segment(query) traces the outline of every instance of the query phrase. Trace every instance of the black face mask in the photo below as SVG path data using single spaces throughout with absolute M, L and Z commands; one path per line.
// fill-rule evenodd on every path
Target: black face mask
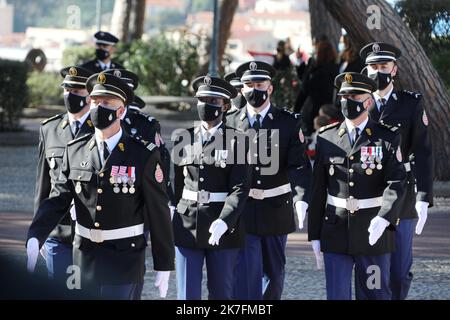
M 344 117 L 350 120 L 353 120 L 357 118 L 364 112 L 365 112 L 365 109 L 363 105 L 364 103 L 367 99 L 361 102 L 350 99 L 342 99 L 341 101 L 341 105 L 342 113 Z
M 386 73 L 379 72 L 368 75 L 368 76 L 377 83 L 378 89 L 379 90 L 384 90 L 392 81 L 392 77 L 390 73 Z
M 198 102 L 197 105 L 198 112 L 200 120 L 205 121 L 211 121 L 215 120 L 222 114 L 222 110 L 220 105 L 216 105 L 202 102 Z
M 244 92 L 243 94 L 248 103 L 255 108 L 258 108 L 263 105 L 266 100 L 268 99 L 268 94 L 267 90 L 263 90 L 253 89 L 250 91 Z
M 232 99 L 232 102 L 233 106 L 239 109 L 243 108 L 247 103 L 246 99 L 245 98 L 242 94 L 239 94 L 235 97 L 237 98 Z
M 97 58 L 98 59 L 102 61 L 109 57 L 110 55 L 109 51 L 102 49 L 98 48 L 97 50 L 96 48 L 95 54 Z
M 80 96 L 69 92 L 68 94 L 64 94 L 64 104 L 67 109 L 69 113 L 75 114 L 80 112 L 86 105 L 86 97 Z
M 112 110 L 104 107 L 100 105 L 99 105 L 95 108 L 91 108 L 90 113 L 91 119 L 94 126 L 98 129 L 102 130 L 107 128 L 112 125 L 117 118 L 117 108 L 116 110 Z

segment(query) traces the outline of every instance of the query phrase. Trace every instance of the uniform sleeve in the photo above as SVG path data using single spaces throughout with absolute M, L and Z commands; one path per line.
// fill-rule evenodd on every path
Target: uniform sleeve
M 234 228 L 242 213 L 249 193 L 251 181 L 251 167 L 247 162 L 247 156 L 244 157 L 245 161 L 244 163 L 240 163 L 236 160 L 239 158 L 237 154 L 239 150 L 235 141 L 235 145 L 234 149 L 235 161 L 232 167 L 228 183 L 229 189 L 229 193 L 225 201 L 224 206 L 220 214 L 219 218 L 223 220 L 227 225 L 229 229 Z M 246 156 L 249 148 L 248 136 L 245 136 L 245 147 L 245 154 Z
M 406 172 L 402 161 L 399 161 L 398 156 L 401 152 L 399 148 L 400 144 L 400 135 L 398 134 L 391 143 L 385 143 L 386 149 L 384 152 L 385 161 L 384 168 L 384 181 L 387 186 L 383 193 L 383 201 L 378 216 L 382 217 L 391 223 L 392 227 L 396 225 L 399 216 L 401 212 L 406 183 Z
M 413 118 L 413 128 L 411 145 L 412 147 L 412 152 L 415 156 L 415 174 L 417 182 L 417 190 L 416 201 L 423 201 L 428 202 L 430 207 L 433 206 L 433 172 L 432 145 L 428 128 L 428 115 L 426 114 L 421 101 L 420 101 L 417 106 L 416 112 L 412 114 Z
M 293 202 L 302 201 L 309 203 L 309 187 L 310 185 L 312 172 L 310 160 L 306 152 L 307 148 L 306 142 L 300 142 L 300 133 L 302 136 L 300 125 L 300 121 L 298 121 L 291 135 L 288 150 L 288 162 L 289 178 L 293 195 Z
M 165 271 L 174 270 L 174 263 L 175 255 L 173 233 L 169 207 L 168 206 L 168 197 L 166 191 L 165 179 L 160 180 L 162 172 L 160 157 L 158 152 L 152 152 L 145 166 L 143 176 L 143 191 L 145 202 L 145 210 L 149 224 L 151 243 L 151 247 L 154 264 L 154 269 L 160 271 Z
M 316 156 L 313 169 L 311 187 L 311 192 L 314 196 L 314 200 L 310 202 L 308 209 L 308 241 L 316 240 L 320 240 L 323 218 L 326 209 L 327 189 L 327 174 L 325 165 L 323 161 L 323 156 L 321 150 L 321 142 L 324 140 L 319 136 L 317 137 L 316 152 Z
M 52 187 L 49 197 L 42 202 L 37 210 L 32 222 L 29 228 L 28 233 L 27 240 L 33 237 L 37 238 L 39 240 L 39 244 L 41 247 L 50 233 L 64 216 L 69 209 L 73 196 L 73 192 L 72 187 L 68 179 L 69 171 L 69 165 L 67 153 L 67 148 L 66 146 L 61 171 L 58 178 Z
M 49 196 L 51 188 L 51 183 L 49 173 L 50 169 L 45 157 L 45 143 L 42 125 L 39 134 L 38 159 L 36 179 L 35 189 L 34 206 L 34 216 L 38 210 L 39 206 L 42 202 L 45 199 Z

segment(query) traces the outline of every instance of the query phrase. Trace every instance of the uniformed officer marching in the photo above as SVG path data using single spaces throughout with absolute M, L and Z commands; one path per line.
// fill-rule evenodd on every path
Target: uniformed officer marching
M 432 186 L 433 182 L 432 147 L 431 140 L 428 130 L 429 120 L 423 104 L 421 94 L 407 91 L 396 90 L 394 86 L 394 79 L 398 70 L 397 60 L 401 55 L 401 51 L 393 45 L 380 42 L 367 44 L 360 52 L 360 56 L 366 61 L 368 76 L 378 82 L 378 89 L 374 94 L 376 103 L 369 111 L 370 117 L 374 120 L 390 126 L 397 127 L 401 135 L 401 143 L 402 157 L 407 173 L 407 188 L 404 202 L 400 212 L 400 223 L 397 228 L 396 249 L 391 258 L 391 286 L 393 299 L 406 299 L 413 276 L 411 272 L 412 260 L 412 248 L 414 228 L 414 220 L 419 217 L 415 228 L 416 234 L 420 235 L 426 222 L 428 207 L 433 206 L 433 195 Z
M 139 289 L 145 272 L 145 250 L 147 243 L 143 235 L 145 214 L 150 227 L 154 268 L 157 272 L 156 281 L 161 297 L 166 295 L 170 272 L 174 267 L 174 251 L 173 236 L 165 184 L 158 151 L 150 151 L 140 142 L 123 132 L 119 120 L 127 104 L 133 100 L 133 93 L 130 87 L 119 78 L 108 74 L 100 73 L 89 77 L 86 85 L 92 100 L 90 115 L 95 128 L 95 134 L 86 135 L 70 142 L 66 148 L 60 176 L 53 187 L 49 198 L 41 204 L 29 229 L 27 245 L 28 265 L 29 270 L 34 270 L 38 249 L 70 206 L 70 202 L 74 199 L 76 211 L 76 222 L 73 254 L 74 264 L 80 268 L 82 289 L 97 288 L 100 298 L 125 299 L 140 299 Z
M 105 70 L 110 69 L 123 69 L 123 66 L 116 62 L 111 60 L 111 57 L 115 50 L 115 46 L 120 40 L 109 32 L 99 31 L 94 35 L 95 40 L 95 44 L 96 48 L 95 53 L 96 58 L 86 62 L 81 65 L 84 68 L 89 70 L 93 73 L 98 73 Z
M 162 167 L 166 181 L 168 194 L 171 205 L 175 205 L 175 199 L 169 177 L 170 177 L 170 168 L 171 164 L 170 159 L 170 154 L 161 135 L 161 129 L 159 121 L 153 117 L 144 113 L 139 110 L 145 107 L 145 102 L 135 95 L 133 101 L 128 105 L 127 105 L 124 113 L 121 118 L 122 122 L 122 127 L 130 136 L 134 137 L 138 140 L 143 140 L 149 149 L 156 148 L 160 153 Z M 105 73 L 115 75 L 119 77 L 129 85 L 133 90 L 136 90 L 139 84 L 139 79 L 137 75 L 130 71 L 123 69 L 112 69 L 105 71 Z M 132 106 L 140 106 L 137 108 Z
M 351 300 L 352 294 L 352 271 L 355 266 L 355 287 L 357 299 L 391 299 L 391 292 L 389 286 L 390 262 L 390 254 L 395 248 L 395 230 L 402 203 L 406 181 L 406 173 L 402 163 L 400 147 L 400 135 L 368 118 L 367 110 L 373 103 L 372 93 L 376 90 L 376 83 L 364 75 L 357 73 L 344 73 L 335 78 L 335 85 L 340 91 L 342 112 L 346 121 L 321 128 L 318 135 L 311 191 L 315 200 L 310 202 L 308 225 L 308 238 L 312 243 L 314 252 L 320 269 L 320 249 L 324 253 L 327 299 Z
M 233 273 L 239 251 L 244 245 L 244 227 L 240 217 L 248 196 L 251 170 L 247 162 L 248 141 L 244 135 L 222 123 L 222 114 L 224 110 L 224 101 L 236 97 L 236 89 L 227 82 L 217 77 L 204 76 L 193 81 L 193 88 L 199 101 L 197 107 L 201 123 L 197 126 L 189 129 L 178 136 L 175 143 L 173 154 L 175 173 L 175 194 L 179 201 L 173 221 L 176 249 L 176 260 L 178 299 L 201 299 L 202 268 L 205 260 L 207 270 L 209 299 L 233 299 Z
M 237 77 L 235 72 L 230 72 L 224 76 L 224 79 L 228 82 L 234 87 L 235 87 L 237 91 L 237 95 L 235 98 L 231 99 L 231 109 L 226 112 L 226 116 L 228 117 L 228 116 L 232 115 L 242 109 L 247 103 L 247 102 L 243 96 L 241 90 L 243 87 L 243 83 L 241 82 L 239 77 Z
M 305 138 L 300 128 L 300 122 L 297 115 L 271 105 L 270 99 L 273 89 L 270 81 L 275 72 L 271 65 L 257 60 L 241 64 L 236 70 L 236 74 L 243 83 L 242 93 L 247 102 L 247 106 L 227 118 L 228 125 L 244 132 L 252 132 L 252 139 L 251 156 L 253 167 L 251 188 L 244 212 L 247 233 L 245 249 L 241 250 L 236 269 L 235 286 L 235 299 L 263 299 L 280 300 L 283 288 L 286 257 L 285 250 L 287 235 L 295 230 L 294 205 L 300 221 L 304 219 L 308 205 L 308 191 L 311 175 L 311 166 L 306 151 Z M 264 290 L 262 285 L 264 279 Z
M 64 89 L 64 102 L 67 112 L 55 116 L 44 121 L 40 127 L 39 144 L 39 156 L 35 189 L 34 212 L 36 213 L 43 200 L 49 197 L 51 188 L 58 176 L 61 169 L 63 155 L 66 144 L 75 138 L 94 132 L 94 128 L 90 118 L 89 110 L 90 100 L 85 84 L 88 78 L 92 73 L 88 70 L 74 65 L 60 70 L 63 81 L 61 85 Z M 64 280 L 68 266 L 72 265 L 72 241 L 71 218 L 70 213 L 67 213 L 50 235 L 43 245 L 42 253 L 45 260 L 49 277 Z

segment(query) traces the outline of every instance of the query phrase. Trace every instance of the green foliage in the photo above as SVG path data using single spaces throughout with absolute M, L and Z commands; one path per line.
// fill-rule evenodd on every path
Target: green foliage
M 438 72 L 441 78 L 444 82 L 446 86 L 449 93 L 450 93 L 450 67 L 449 69 L 450 63 L 450 48 L 449 50 L 445 50 L 437 52 L 434 52 L 430 57 L 431 62 Z
M 62 103 L 62 94 L 63 90 L 60 86 L 63 80 L 60 74 L 51 72 L 38 72 L 33 71 L 29 75 L 26 83 L 29 89 L 30 102 L 31 106 L 36 106 L 46 104 L 58 104 Z
M 28 71 L 28 67 L 26 63 L 22 62 L 6 60 L 0 60 L 0 131 L 13 130 L 17 130 L 19 127 L 19 122 L 22 109 L 26 107 L 28 103 L 28 90 L 26 82 Z
M 289 109 L 293 109 L 295 105 L 295 101 L 299 92 L 300 84 L 297 77 L 296 72 L 294 67 L 290 66 L 289 68 L 282 70 L 277 70 L 275 77 L 272 80 L 274 91 L 271 99 L 277 107 L 285 107 Z
M 69 47 L 64 50 L 63 55 L 62 64 L 64 67 L 67 66 L 78 65 L 89 60 L 93 59 L 95 56 L 95 50 L 93 47 L 89 46 L 76 46 L 72 47 Z
M 197 39 L 185 33 L 180 33 L 180 38 L 176 40 L 172 38 L 167 34 L 162 33 L 151 38 L 147 41 L 136 41 L 128 45 L 121 44 L 118 48 L 117 54 L 119 62 L 123 62 L 124 67 L 134 72 L 139 76 L 140 82 L 137 94 L 156 95 L 165 95 L 182 96 L 190 94 L 190 84 L 197 72 L 199 60 L 197 49 L 198 43 Z

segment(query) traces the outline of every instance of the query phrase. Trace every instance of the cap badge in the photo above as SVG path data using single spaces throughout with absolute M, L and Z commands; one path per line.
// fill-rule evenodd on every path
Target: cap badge
M 99 74 L 97 79 L 98 83 L 103 84 L 106 82 L 106 77 L 104 73 L 101 73 Z
M 346 82 L 350 84 L 352 83 L 353 79 L 352 75 L 348 73 L 347 73 L 344 78 L 345 82 Z
M 121 71 L 117 70 L 115 70 L 113 74 L 115 74 L 113 75 L 120 78 L 121 76 Z
M 375 43 L 374 45 L 373 43 L 372 50 L 374 53 L 378 53 L 380 51 L 380 47 L 378 43 Z
M 211 77 L 209 76 L 205 76 L 204 80 L 204 84 L 208 86 L 211 85 L 212 81 Z
M 249 68 L 252 72 L 253 71 L 257 70 L 257 63 L 253 61 L 249 64 Z
M 77 69 L 75 67 L 71 67 L 69 70 L 69 75 L 72 76 L 77 76 Z

